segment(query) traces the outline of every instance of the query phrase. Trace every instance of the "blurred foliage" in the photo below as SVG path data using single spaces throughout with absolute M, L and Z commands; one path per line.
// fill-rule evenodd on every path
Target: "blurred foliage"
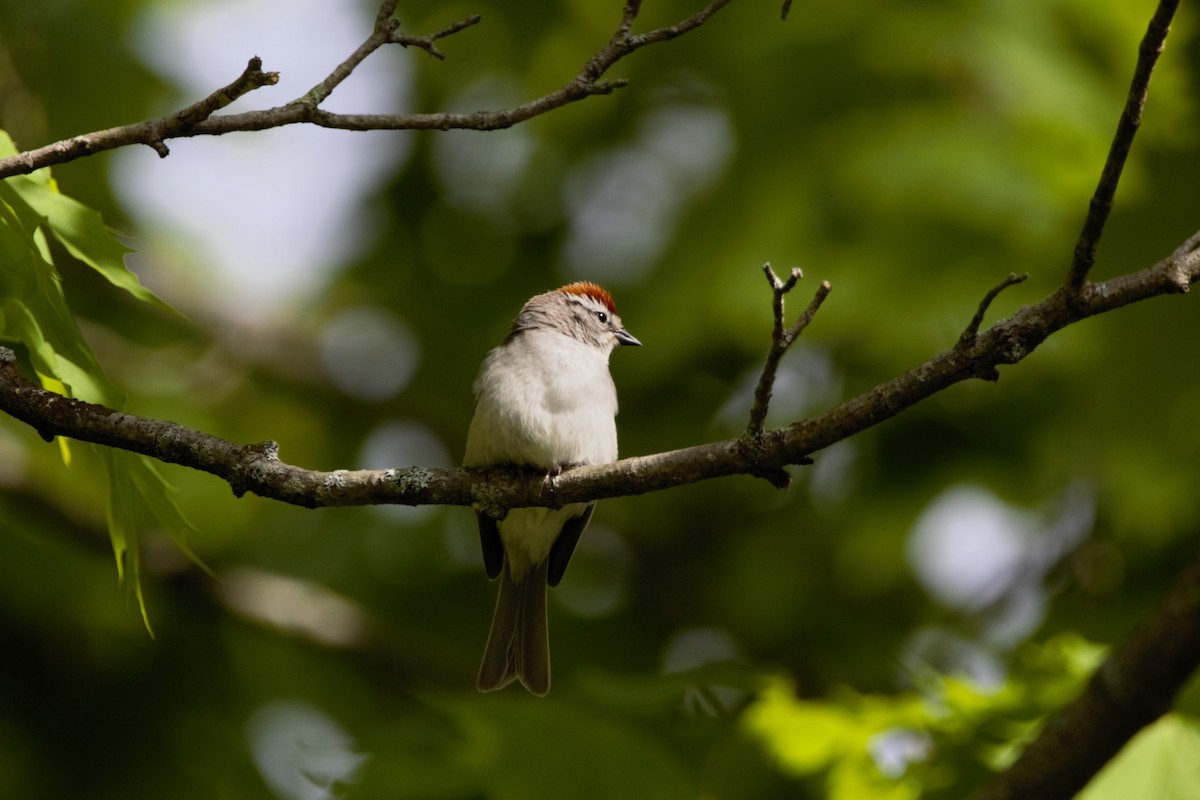
M 960 769 L 978 770 L 980 764 L 999 770 L 1010 764 L 1036 728 L 1039 720 L 1075 696 L 1090 673 L 1102 662 L 1102 651 L 1071 634 L 1060 634 L 1044 644 L 1030 644 L 1020 650 L 1003 684 L 983 689 L 958 677 L 929 673 L 918 678 L 918 690 L 887 696 L 866 696 L 844 689 L 833 692 L 829 700 L 800 700 L 787 680 L 775 679 L 746 710 L 742 718 L 745 728 L 763 740 L 784 770 L 797 776 L 824 775 L 828 797 L 842 800 L 873 798 L 959 797 L 962 793 Z
M 73 446 L 71 463 L 20 423 L 0 422 L 0 618 L 11 653 L 0 670 L 0 783 L 20 797 L 695 797 L 960 796 L 1079 681 L 1081 642 L 1117 642 L 1152 604 L 1196 547 L 1200 371 L 1190 354 L 1200 330 L 1190 298 L 1160 298 L 1065 330 L 995 384 L 961 384 L 873 430 L 818 455 L 786 494 L 746 477 L 604 502 L 550 608 L 556 685 L 548 700 L 473 691 L 494 593 L 480 570 L 472 520 L 466 509 L 299 509 L 232 493 L 217 479 L 164 465 L 143 476 L 135 515 L 152 640 L 118 584 L 107 539 L 105 462 L 131 459 Z M 355 199 L 356 239 L 314 292 L 255 316 L 233 310 L 242 287 L 219 284 L 201 248 L 147 222 L 114 192 L 124 160 L 110 153 L 54 168 L 62 193 L 93 208 L 135 248 L 140 280 L 186 318 L 133 295 L 110 242 L 81 244 L 16 207 L 17 181 L 5 183 L 4 329 L 45 377 L 77 384 L 37 362 L 40 344 L 10 309 L 19 268 L 11 236 L 60 274 L 75 362 L 127 393 L 126 408 L 244 442 L 277 439 L 288 462 L 314 468 L 456 463 L 465 440 L 475 369 L 527 296 L 581 276 L 608 284 L 643 349 L 613 355 L 623 453 L 650 453 L 738 434 L 771 326 L 762 262 L 806 270 L 791 310 L 821 278 L 835 290 L 783 367 L 769 424 L 784 424 L 856 394 L 952 345 L 984 292 L 1013 270 L 1033 276 L 997 299 L 994 317 L 1037 299 L 1060 282 L 1121 108 L 1152 2 L 965 0 L 949 3 L 817 2 L 794 4 L 785 24 L 774 5 L 733 3 L 696 33 L 638 52 L 617 69 L 631 86 L 498 133 L 332 134 L 290 169 L 302 172 L 337 150 L 389 142 L 399 155 Z M 143 61 L 148 14 L 186 11 L 183 0 L 0 2 L 0 124 L 22 149 L 162 113 L 198 99 Z M 619 4 L 574 0 L 525 4 L 401 2 L 405 30 L 430 31 L 477 10 L 484 22 L 442 43 L 446 62 L 405 51 L 413 110 L 490 107 L 531 98 L 567 82 L 618 22 Z M 1169 39 L 1095 272 L 1101 280 L 1160 260 L 1197 228 L 1196 24 L 1185 8 Z M 1173 715 L 1142 735 L 1091 790 L 1100 798 L 1154 769 L 1164 798 L 1187 784 L 1200 701 L 1192 686 Z M 208 202 L 240 205 L 245 230 L 327 200 L 319 194 L 283 200 L 227 190 Z M 675 22 L 697 3 L 648 4 L 639 27 Z M 266 151 L 300 135 L 285 129 L 224 138 Z M 219 577 L 207 577 L 168 540 L 194 522 L 188 541 Z M 218 152 L 216 139 L 172 143 L 172 160 Z M 226 52 L 216 37 L 208 44 L 235 73 L 253 52 Z M 255 41 L 230 2 L 226 29 Z M 301 7 L 261 0 L 280 21 Z M 356 3 L 364 38 L 375 9 Z M 214 227 L 203 238 L 237 237 L 246 231 Z

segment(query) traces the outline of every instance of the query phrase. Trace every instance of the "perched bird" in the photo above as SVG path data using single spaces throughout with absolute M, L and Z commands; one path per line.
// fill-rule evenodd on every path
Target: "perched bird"
M 607 363 L 615 346 L 642 344 L 623 328 L 610 293 L 592 282 L 576 282 L 529 299 L 513 322 L 503 343 L 487 354 L 475 384 L 475 410 L 468 434 L 463 466 L 520 465 L 546 471 L 547 481 L 566 467 L 613 462 L 617 457 L 617 393 Z M 560 508 L 514 508 L 501 521 L 476 511 L 486 573 L 490 579 L 500 578 L 499 593 L 477 684 L 480 691 L 501 689 L 516 679 L 535 695 L 544 696 L 551 686 L 546 600 L 547 587 L 559 584 L 577 543 L 593 513 L 595 502 L 570 504 Z

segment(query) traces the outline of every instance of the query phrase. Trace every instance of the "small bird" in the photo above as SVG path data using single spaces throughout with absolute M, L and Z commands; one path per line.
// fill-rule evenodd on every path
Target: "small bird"
M 615 346 L 642 344 L 623 328 L 610 293 L 592 282 L 576 282 L 531 298 L 516 317 L 503 343 L 487 354 L 475 383 L 475 409 L 468 434 L 463 466 L 521 465 L 545 471 L 547 481 L 566 467 L 614 462 L 617 457 L 617 395 L 607 362 Z M 500 578 L 498 598 L 477 684 L 481 692 L 504 688 L 516 678 L 534 695 L 547 695 L 551 681 L 546 602 L 547 586 L 557 586 L 594 509 L 595 502 L 570 504 L 558 509 L 520 508 L 512 510 L 500 521 L 476 510 L 485 570 L 490 579 Z

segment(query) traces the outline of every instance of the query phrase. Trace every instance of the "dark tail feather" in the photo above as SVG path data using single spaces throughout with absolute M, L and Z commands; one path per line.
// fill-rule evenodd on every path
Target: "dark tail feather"
M 500 587 L 491 628 L 477 682 L 478 689 L 485 692 L 500 689 L 517 679 L 534 695 L 545 696 L 550 687 L 550 668 L 546 602 L 547 580 L 547 562 L 535 565 L 519 584 L 512 579 L 506 558 L 500 576 Z

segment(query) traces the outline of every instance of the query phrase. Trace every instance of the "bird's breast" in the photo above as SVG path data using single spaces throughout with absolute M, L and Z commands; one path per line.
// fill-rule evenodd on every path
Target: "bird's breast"
M 617 458 L 616 395 L 605 357 L 593 349 L 560 336 L 566 343 L 514 340 L 489 354 L 477 382 L 477 405 L 468 436 L 466 467 L 505 462 L 525 463 L 550 469 L 562 465 L 612 462 Z

